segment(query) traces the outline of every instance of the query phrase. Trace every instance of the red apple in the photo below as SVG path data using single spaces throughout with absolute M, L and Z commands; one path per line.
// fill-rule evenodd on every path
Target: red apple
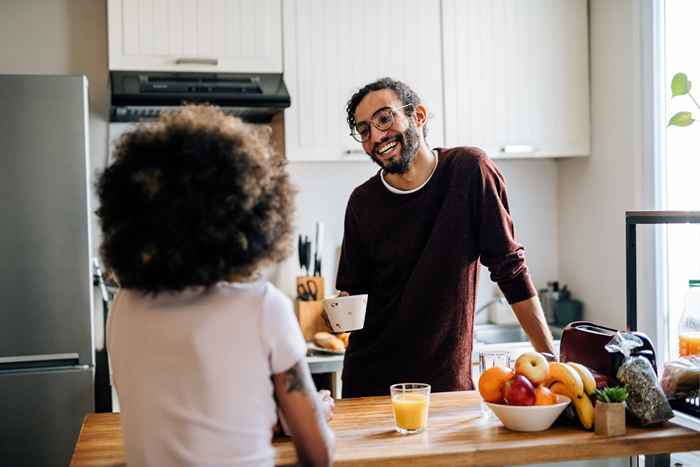
M 534 405 L 536 399 L 535 388 L 527 377 L 520 375 L 516 375 L 515 377 L 505 383 L 504 390 L 504 398 L 507 405 L 518 405 L 525 406 Z
M 589 368 L 589 369 L 594 377 L 596 384 L 596 389 L 602 389 L 609 386 L 613 386 L 616 384 L 611 384 L 610 378 L 607 376 Z

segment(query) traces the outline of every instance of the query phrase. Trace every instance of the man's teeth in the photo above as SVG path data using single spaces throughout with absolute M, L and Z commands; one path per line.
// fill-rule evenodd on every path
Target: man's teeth
M 392 142 L 380 147 L 377 152 L 379 154 L 384 154 L 396 147 L 398 143 L 396 142 Z

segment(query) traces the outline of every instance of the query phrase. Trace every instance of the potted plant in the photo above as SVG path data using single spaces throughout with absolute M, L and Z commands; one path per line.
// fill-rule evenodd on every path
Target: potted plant
M 625 413 L 626 404 L 625 403 L 629 395 L 626 386 L 616 386 L 614 387 L 608 387 L 601 390 L 596 390 L 594 394 L 596 401 L 594 416 L 595 420 L 594 425 L 596 434 L 606 436 L 616 436 L 625 434 L 626 430 Z

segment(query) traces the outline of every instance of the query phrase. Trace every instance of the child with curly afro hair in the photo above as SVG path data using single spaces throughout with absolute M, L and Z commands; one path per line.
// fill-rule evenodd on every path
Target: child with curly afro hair
M 269 132 L 226 115 L 213 106 L 198 105 L 163 114 L 157 122 L 140 125 L 121 136 L 116 145 L 113 163 L 100 175 L 97 185 L 100 206 L 97 212 L 103 232 L 101 256 L 120 286 L 108 319 L 107 343 L 120 409 L 128 464 L 142 466 L 273 465 L 275 454 L 270 442 L 279 409 L 291 431 L 300 461 L 306 465 L 329 465 L 332 457 L 333 435 L 326 422 L 333 412 L 332 398 L 317 395 L 305 361 L 306 347 L 288 298 L 256 272 L 263 266 L 282 260 L 290 252 L 294 195 L 282 159 L 271 148 Z

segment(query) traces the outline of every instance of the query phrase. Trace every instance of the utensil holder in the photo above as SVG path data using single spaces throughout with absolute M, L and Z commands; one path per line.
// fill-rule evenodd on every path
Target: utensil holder
M 317 300 L 308 301 L 296 299 L 294 302 L 294 310 L 305 340 L 311 341 L 315 333 L 320 331 L 333 332 L 327 324 L 322 315 L 323 309 L 323 305 L 322 301 L 325 296 L 325 286 L 323 277 L 319 276 L 298 276 L 296 279 L 296 284 L 306 286 L 308 280 L 315 283 L 318 294 Z
M 316 290 L 318 291 L 317 301 L 322 301 L 325 297 L 325 284 L 323 276 L 296 276 L 296 286 L 302 285 L 307 286 L 308 281 L 314 282 L 316 286 Z
M 315 333 L 322 331 L 329 332 L 333 332 L 328 326 L 322 316 L 323 309 L 323 305 L 321 301 L 309 301 L 295 300 L 295 313 L 305 340 L 307 341 L 311 341 Z

